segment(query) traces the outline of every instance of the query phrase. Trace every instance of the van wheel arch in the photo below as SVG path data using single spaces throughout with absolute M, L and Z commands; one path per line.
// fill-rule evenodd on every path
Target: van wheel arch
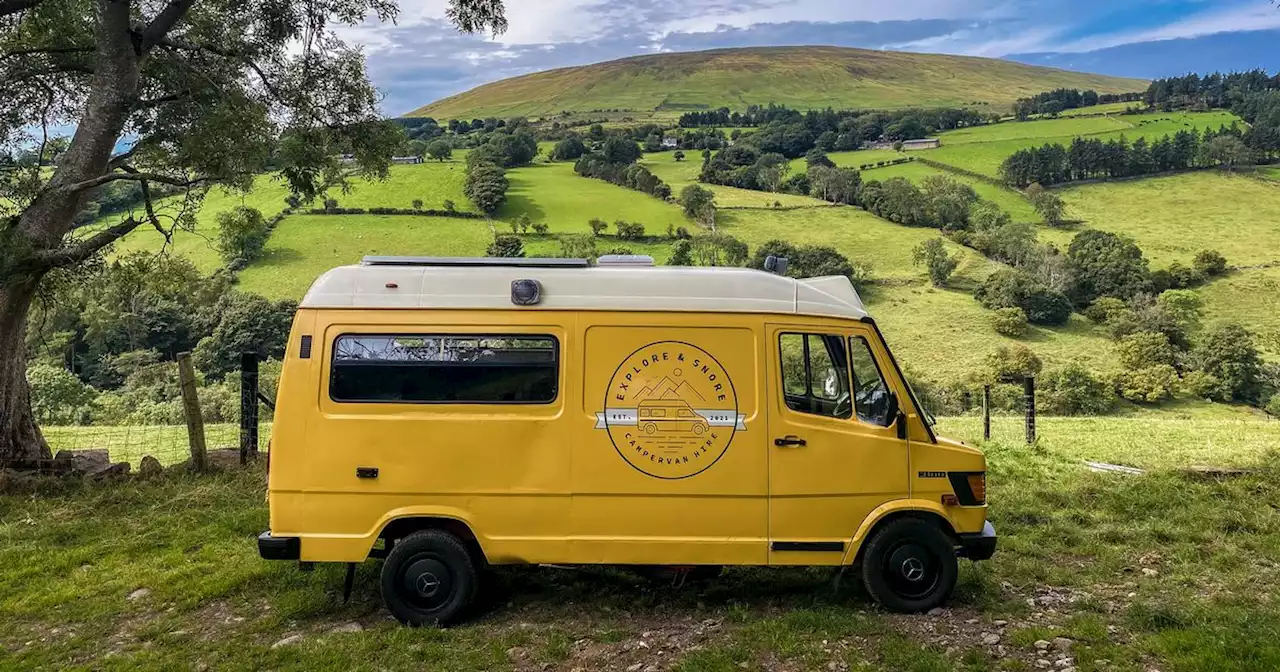
M 929 523 L 938 528 L 952 540 L 955 545 L 959 545 L 959 538 L 950 522 L 945 518 L 935 512 L 924 510 L 906 510 L 892 512 L 884 516 L 876 522 L 860 542 L 858 550 L 851 567 L 860 567 L 867 542 L 871 539 L 884 527 L 892 522 L 906 518 L 921 520 Z
M 378 535 L 385 543 L 384 549 L 377 555 L 384 556 L 390 552 L 396 541 L 416 532 L 427 530 L 442 530 L 458 538 L 470 553 L 477 564 L 482 566 L 487 565 L 486 556 L 475 534 L 465 522 L 456 518 L 425 516 L 412 516 L 392 520 L 386 524 Z

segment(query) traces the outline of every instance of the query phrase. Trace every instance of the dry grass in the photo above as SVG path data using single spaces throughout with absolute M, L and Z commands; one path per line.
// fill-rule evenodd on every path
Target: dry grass
M 827 47 L 771 47 L 641 56 L 587 66 L 558 69 L 499 81 L 433 103 L 411 113 L 439 118 L 533 116 L 611 109 L 678 112 L 689 109 L 744 108 L 750 104 L 780 103 L 795 108 L 895 108 L 912 106 L 977 105 L 1003 112 L 1014 99 L 1058 87 L 1087 88 L 1115 92 L 1145 89 L 1145 81 L 1069 72 L 992 59 Z

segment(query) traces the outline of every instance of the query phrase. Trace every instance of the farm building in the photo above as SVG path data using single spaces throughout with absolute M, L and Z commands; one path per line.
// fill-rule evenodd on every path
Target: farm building
M 921 139 L 904 140 L 902 144 L 902 150 L 917 150 L 938 148 L 941 144 L 939 138 L 925 138 Z

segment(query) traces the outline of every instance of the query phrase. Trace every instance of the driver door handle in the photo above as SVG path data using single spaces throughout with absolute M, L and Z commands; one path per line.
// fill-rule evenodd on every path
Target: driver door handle
M 780 447 L 796 446 L 803 447 L 807 445 L 804 439 L 791 435 L 780 438 L 775 438 L 774 442 L 775 446 Z

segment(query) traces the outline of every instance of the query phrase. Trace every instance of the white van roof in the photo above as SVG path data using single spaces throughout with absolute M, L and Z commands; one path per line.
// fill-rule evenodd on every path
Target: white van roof
M 622 259 L 592 267 L 582 260 L 552 259 L 471 259 L 367 257 L 363 264 L 339 267 L 320 275 L 299 304 L 301 308 L 362 309 L 431 308 L 744 312 L 816 315 L 860 319 L 868 314 L 848 278 L 837 276 L 798 280 L 752 269 L 732 268 L 658 267 L 637 263 L 636 258 Z M 534 306 L 517 306 L 512 299 L 512 281 L 530 279 L 540 283 L 540 301 Z

